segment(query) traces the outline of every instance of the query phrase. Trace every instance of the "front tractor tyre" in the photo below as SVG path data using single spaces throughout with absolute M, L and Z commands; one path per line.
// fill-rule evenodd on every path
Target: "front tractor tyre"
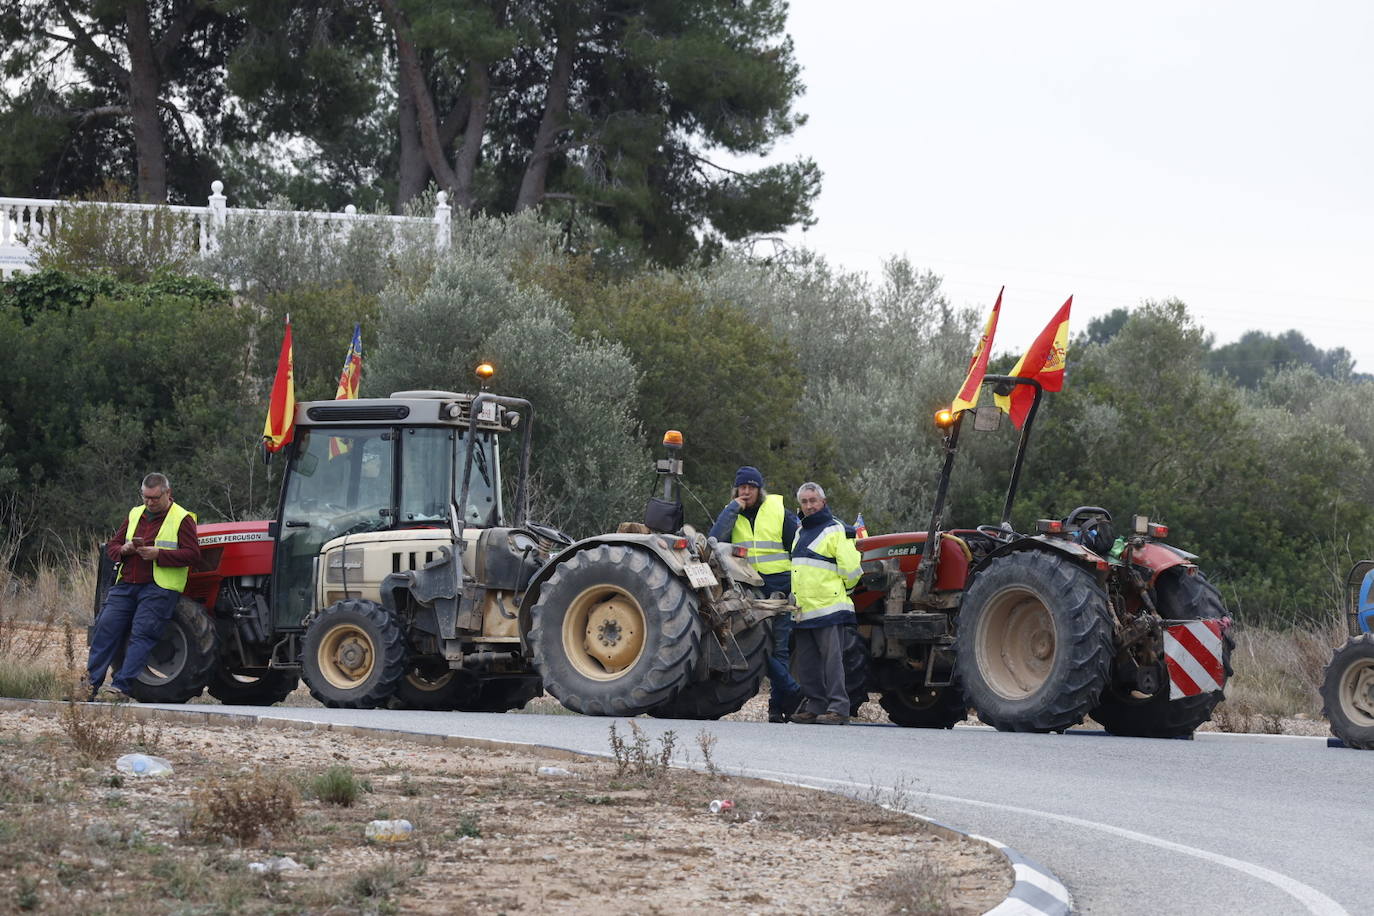
M 1107 595 L 1092 573 L 1057 554 L 1036 549 L 1002 555 L 978 573 L 964 597 L 958 619 L 957 669 L 968 706 L 976 709 L 982 721 L 1004 731 L 1039 732 L 1062 731 L 1081 722 L 1096 704 L 1108 682 L 1113 651 Z
M 345 599 L 326 608 L 309 620 L 303 640 L 302 659 L 303 677 L 313 697 L 327 707 L 371 709 L 381 705 L 392 696 L 407 670 L 407 652 L 404 634 L 391 612 L 377 603 L 360 599 Z
M 886 712 L 890 721 L 899 726 L 906 727 L 948 729 L 967 718 L 967 708 L 960 690 L 955 686 L 935 686 L 913 685 L 907 688 L 886 690 L 881 693 L 879 703 Z
M 630 717 L 648 712 L 672 700 L 689 681 L 700 650 L 702 631 L 694 593 L 652 554 L 625 544 L 601 544 L 565 559 L 542 586 L 538 600 L 531 609 L 530 646 L 545 689 L 569 709 L 587 715 Z
M 1130 688 L 1114 682 L 1104 691 L 1099 704 L 1090 715 L 1110 733 L 1122 736 L 1160 738 L 1182 737 L 1193 734 L 1197 727 L 1211 718 L 1214 709 L 1225 697 L 1220 689 L 1170 701 L 1168 673 L 1160 663 L 1161 688 L 1151 696 L 1142 698 L 1132 695 Z M 1225 608 L 1219 593 L 1199 572 L 1189 575 L 1184 567 L 1175 567 L 1162 574 L 1155 587 L 1155 603 L 1159 614 L 1166 620 L 1219 620 L 1225 616 Z M 1234 642 L 1228 633 L 1223 638 L 1223 669 L 1230 674 L 1230 657 Z
M 1329 722 L 1332 733 L 1351 749 L 1374 750 L 1374 635 L 1364 634 L 1350 640 L 1334 654 L 1326 669 L 1320 692 L 1324 703 L 1323 714 Z
M 215 631 L 210 617 L 203 606 L 183 596 L 178 601 L 162 638 L 149 654 L 143 670 L 130 685 L 129 694 L 142 703 L 184 703 L 200 695 L 210 680 L 217 658 Z

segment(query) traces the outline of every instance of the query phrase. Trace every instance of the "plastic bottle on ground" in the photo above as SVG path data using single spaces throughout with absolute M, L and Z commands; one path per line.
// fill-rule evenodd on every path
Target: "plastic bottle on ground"
M 120 772 L 134 775 L 153 776 L 169 774 L 174 771 L 170 762 L 163 758 L 137 753 L 123 755 L 116 760 L 116 767 Z
M 389 820 L 374 820 L 368 823 L 365 829 L 365 837 L 369 842 L 378 843 L 398 843 L 408 840 L 413 832 L 413 826 L 407 819 L 393 819 Z

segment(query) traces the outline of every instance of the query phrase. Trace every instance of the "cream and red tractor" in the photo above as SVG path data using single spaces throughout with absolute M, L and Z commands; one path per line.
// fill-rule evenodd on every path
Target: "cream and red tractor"
M 184 702 L 206 690 L 225 703 L 262 705 L 280 701 L 304 679 L 313 697 L 328 706 L 367 708 L 383 706 L 499 712 L 520 707 L 545 688 L 569 708 L 588 714 L 715 718 L 738 710 L 756 691 L 768 655 L 769 618 L 789 605 L 756 593 L 762 581 L 729 544 L 716 544 L 681 523 L 679 436 L 658 466 L 666 498 L 653 500 L 645 523 L 627 523 L 620 532 L 574 541 L 556 529 L 528 521 L 525 505 L 534 411 L 527 400 L 494 395 L 411 390 L 385 398 L 300 403 L 275 520 L 201 525 L 202 568 L 194 572 L 168 631 L 130 692 L 144 702 Z M 502 482 L 501 439 L 519 433 L 519 472 L 512 486 Z M 96 607 L 112 576 L 107 562 L 101 574 Z
M 1196 566 L 1194 555 L 1165 543 L 1167 528 L 1138 515 L 1118 538 L 1110 512 L 1101 507 L 1081 506 L 1062 518 L 1038 520 L 1034 535 L 1017 534 L 1010 524 L 1011 509 L 1042 392 L 1037 381 L 1019 377 L 989 376 L 983 381 L 1006 393 L 1015 385 L 1034 385 L 1036 395 L 1017 448 L 1000 524 L 964 529 L 945 527 L 943 514 L 964 415 L 973 413 L 974 429 L 995 429 L 1001 416 L 994 406 L 936 417 L 945 430 L 945 458 L 928 531 L 880 535 L 859 541 L 865 574 L 853 598 L 870 656 L 869 688 L 878 692 L 891 721 L 904 726 L 949 728 L 974 708 L 982 721 L 1005 731 L 1061 732 L 1090 716 L 1113 734 L 1145 737 L 1189 736 L 1222 699 L 1232 643 L 1221 597 Z

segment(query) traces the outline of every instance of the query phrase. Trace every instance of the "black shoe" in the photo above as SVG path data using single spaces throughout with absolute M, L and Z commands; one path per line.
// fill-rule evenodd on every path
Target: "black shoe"
M 768 722 L 776 724 L 785 723 L 788 721 L 788 716 L 784 713 L 780 711 L 774 711 L 770 710 L 768 717 Z

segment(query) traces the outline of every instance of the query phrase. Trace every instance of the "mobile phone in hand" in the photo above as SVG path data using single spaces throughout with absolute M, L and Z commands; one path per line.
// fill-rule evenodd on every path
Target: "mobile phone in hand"
M 144 538 L 136 536 L 131 539 L 132 545 L 137 548 L 146 546 L 146 542 Z

